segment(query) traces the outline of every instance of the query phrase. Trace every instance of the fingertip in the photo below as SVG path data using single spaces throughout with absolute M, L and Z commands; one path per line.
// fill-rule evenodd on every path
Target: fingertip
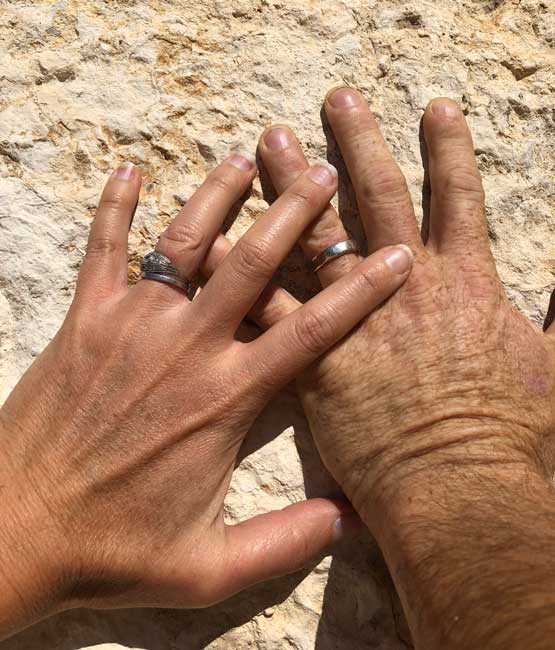
M 302 518 L 306 530 L 319 531 L 319 535 L 314 536 L 316 549 L 311 557 L 330 551 L 337 543 L 352 539 L 358 536 L 364 528 L 364 524 L 352 506 L 346 499 L 321 497 L 315 497 L 286 507 L 283 512 L 288 512 L 285 520 L 293 524 L 295 520 Z M 315 540 L 320 537 L 320 544 Z
M 409 273 L 412 267 L 414 259 L 414 255 L 412 251 L 408 246 L 402 244 L 390 248 L 385 251 L 384 259 L 385 263 L 393 273 L 400 275 L 405 275 Z
M 256 160 L 254 155 L 242 149 L 234 152 L 223 161 L 223 164 L 228 164 L 241 171 L 254 174 L 256 169 Z
M 333 530 L 333 544 L 357 538 L 361 534 L 364 529 L 364 525 L 361 519 L 352 509 L 351 511 L 342 515 L 335 520 Z
M 281 151 L 290 147 L 295 143 L 296 138 L 293 132 L 288 126 L 281 124 L 275 124 L 267 128 L 260 136 L 259 143 L 262 153 L 267 151 L 273 153 Z
M 441 122 L 452 122 L 460 119 L 462 115 L 462 112 L 458 104 L 452 99 L 444 97 L 439 97 L 430 101 L 425 110 L 425 119 Z
M 326 187 L 332 187 L 337 184 L 338 174 L 337 169 L 327 161 L 320 161 L 308 169 L 306 173 L 307 177 L 319 185 Z
M 340 517 L 349 515 L 354 512 L 352 507 L 348 501 L 344 498 L 322 497 L 314 497 L 303 501 L 294 503 L 285 507 L 282 511 L 286 511 L 291 509 L 298 510 L 298 508 L 305 508 L 305 517 L 309 511 L 314 515 L 327 518 L 333 522 Z
M 445 140 L 456 140 L 464 143 L 468 150 L 472 149 L 472 139 L 469 127 L 464 115 L 459 105 L 454 101 L 448 98 L 442 97 L 431 100 L 427 107 L 424 116 L 424 136 L 429 149 L 429 152 L 433 158 L 438 152 L 438 146 Z
M 363 98 L 361 93 L 355 88 L 347 86 L 338 86 L 330 90 L 326 96 L 325 101 L 325 105 L 336 109 L 347 109 L 359 106 L 363 103 Z
M 130 161 L 124 161 L 119 164 L 117 168 L 113 171 L 111 175 L 111 179 L 126 182 L 130 182 L 135 180 L 141 177 L 140 169 L 136 166 Z
M 337 543 L 357 537 L 364 528 L 364 524 L 350 503 L 344 499 L 317 497 L 286 507 L 285 510 L 293 509 L 298 516 L 302 509 L 302 515 L 307 524 L 328 531 L 327 536 L 328 541 L 325 546 L 328 550 Z

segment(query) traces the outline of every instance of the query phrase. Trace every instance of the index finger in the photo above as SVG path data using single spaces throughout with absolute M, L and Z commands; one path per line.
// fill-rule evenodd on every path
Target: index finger
M 213 326 L 227 328 L 234 334 L 240 323 L 251 309 L 289 251 L 297 241 L 303 231 L 327 206 L 337 187 L 337 171 L 330 165 L 321 164 L 309 169 L 283 194 L 237 243 L 194 302 L 195 308 L 202 311 L 205 319 Z

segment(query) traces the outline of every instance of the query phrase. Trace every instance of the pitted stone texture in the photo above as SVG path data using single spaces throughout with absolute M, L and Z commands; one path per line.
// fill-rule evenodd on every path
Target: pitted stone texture
M 235 0 L 164 0 L 56 0 L 3 0 L 0 19 L 0 399 L 5 398 L 13 384 L 56 331 L 69 304 L 95 204 L 109 172 L 119 161 L 130 160 L 142 166 L 146 180 L 130 239 L 130 278 L 135 280 L 141 255 L 152 248 L 159 233 L 215 164 L 237 146 L 254 151 L 260 130 L 275 121 L 293 125 L 312 160 L 327 156 L 342 169 L 335 147 L 324 137 L 320 115 L 322 99 L 331 87 L 348 82 L 359 87 L 369 99 L 419 206 L 424 175 L 418 126 L 424 106 L 433 96 L 448 95 L 461 103 L 473 128 L 477 155 L 487 191 L 490 234 L 501 277 L 514 303 L 539 324 L 547 306 L 555 265 L 555 108 L 555 0 L 354 0 Z M 197 612 L 152 611 L 70 612 L 42 623 L 1 645 L 4 650 L 63 650 L 96 646 L 183 650 L 201 649 L 317 650 L 373 648 L 397 650 L 408 647 L 408 634 L 378 551 L 368 541 L 346 547 L 311 571 L 263 585 L 209 610 Z M 266 412 L 250 437 L 245 458 L 235 476 L 226 508 L 230 522 L 333 489 L 316 456 L 295 397 L 288 394 Z M 266 206 L 259 181 L 229 233 L 234 242 Z M 300 295 L 306 295 L 304 262 L 298 254 L 291 257 L 281 277 Z M 342 183 L 338 199 L 345 219 L 357 234 L 350 188 Z

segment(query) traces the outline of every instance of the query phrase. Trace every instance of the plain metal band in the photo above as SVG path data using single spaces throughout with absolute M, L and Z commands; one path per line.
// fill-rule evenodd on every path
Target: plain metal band
M 357 243 L 353 239 L 348 239 L 328 247 L 323 251 L 311 260 L 312 269 L 315 273 L 325 265 L 331 261 L 346 254 L 353 253 L 358 253 L 360 249 Z
M 143 271 L 141 275 L 142 279 L 148 279 L 153 280 L 171 285 L 176 287 L 187 293 L 189 289 L 189 282 L 181 280 L 181 279 L 175 276 L 172 276 L 159 273 L 147 272 Z

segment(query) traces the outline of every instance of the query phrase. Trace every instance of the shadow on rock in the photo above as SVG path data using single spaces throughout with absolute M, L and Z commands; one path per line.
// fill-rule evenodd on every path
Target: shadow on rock
M 254 587 L 218 605 L 202 610 L 125 609 L 104 611 L 84 610 L 74 610 L 55 616 L 40 623 L 1 644 L 2 650 L 75 650 L 103 644 L 119 644 L 131 648 L 144 648 L 150 650 L 201 650 L 229 630 L 244 624 L 267 608 L 283 602 L 308 574 L 306 571 Z

